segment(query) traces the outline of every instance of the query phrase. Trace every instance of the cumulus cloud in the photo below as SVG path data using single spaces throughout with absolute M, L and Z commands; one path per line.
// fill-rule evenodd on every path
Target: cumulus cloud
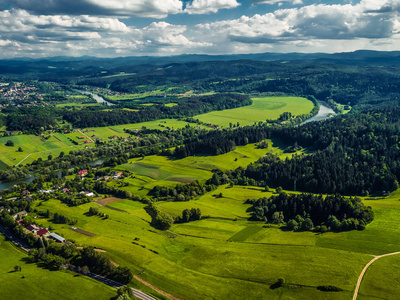
M 187 27 L 183 25 L 173 25 L 166 22 L 154 22 L 144 28 L 138 28 L 124 24 L 115 17 L 103 17 L 82 15 L 78 16 L 58 15 L 36 15 L 20 9 L 0 11 L 0 46 L 2 50 L 0 56 L 11 55 L 15 53 L 26 55 L 80 55 L 93 54 L 105 56 L 126 55 L 131 55 L 144 53 L 159 54 L 161 50 L 165 53 L 182 53 L 186 50 L 195 47 L 210 47 L 211 43 L 200 41 L 195 41 L 185 35 Z
M 219 11 L 217 10 L 224 9 L 229 9 L 237 7 L 241 4 L 236 1 L 237 0 L 193 0 L 191 3 L 187 4 L 185 10 L 183 11 L 189 14 L 200 14 L 215 13 Z
M 232 41 L 236 41 L 244 43 L 279 43 L 287 41 L 314 39 L 324 39 L 341 40 L 362 38 L 373 39 L 389 38 L 398 32 L 399 23 L 397 13 L 372 13 L 371 10 L 378 11 L 390 2 L 393 9 L 398 6 L 393 5 L 394 3 L 399 4 L 400 1 L 380 1 L 364 0 L 355 5 L 348 4 L 344 5 L 324 5 L 326 4 L 304 6 L 299 8 L 281 9 L 274 12 L 263 15 L 257 14 L 251 17 L 243 16 L 239 19 L 215 22 L 197 25 L 199 29 L 207 30 L 220 36 L 225 35 Z
M 164 18 L 170 14 L 176 14 L 182 12 L 183 3 L 179 0 L 145 0 L 147 1 L 138 0 L 67 0 L 8 0 L 12 7 L 26 10 L 34 14 L 43 15 L 84 15 L 107 16 L 118 16 L 127 17 L 132 16 L 158 18 Z
M 295 5 L 299 5 L 304 3 L 303 2 L 302 0 L 251 0 L 249 1 L 254 3 L 261 4 L 268 4 L 272 5 L 278 3 L 289 2 Z

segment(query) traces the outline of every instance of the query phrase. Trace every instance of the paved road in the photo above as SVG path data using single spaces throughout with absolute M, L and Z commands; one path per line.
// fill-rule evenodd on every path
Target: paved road
M 100 282 L 117 289 L 122 287 L 125 285 L 110 279 L 104 277 L 94 273 L 82 274 L 81 271 L 80 273 L 76 267 L 64 267 L 69 270 L 80 274 L 85 275 Z M 135 297 L 144 300 L 156 300 L 156 299 L 146 294 L 139 290 L 131 288 Z
M 358 295 L 359 289 L 364 275 L 370 265 L 377 260 L 383 257 L 399 254 L 400 254 L 400 252 L 392 252 L 394 253 L 383 254 L 385 255 L 376 256 L 365 266 L 360 275 L 358 279 L 358 280 L 355 291 L 353 296 L 353 300 L 356 300 Z
M 32 249 L 17 239 L 13 234 L 1 225 L 0 226 L 0 232 L 2 233 L 8 238 L 17 246 L 24 250 L 24 251 L 28 252 Z M 89 273 L 85 275 L 87 276 L 98 281 L 115 288 L 117 289 L 125 285 L 94 273 Z M 156 300 L 156 299 L 144 293 L 139 290 L 131 288 L 135 297 L 144 300 Z M 70 267 L 64 267 L 64 268 L 74 272 L 82 274 L 83 273 L 78 272 L 78 268 L 72 266 Z
M 1 225 L 0 226 L 0 232 L 1 232 L 8 238 L 17 246 L 24 250 L 24 251 L 28 252 L 32 249 L 31 248 L 22 242 L 18 239 L 8 230 Z

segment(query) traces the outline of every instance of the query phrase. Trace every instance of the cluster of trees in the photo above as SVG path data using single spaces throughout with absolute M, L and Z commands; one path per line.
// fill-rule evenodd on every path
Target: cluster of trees
M 151 190 L 151 194 L 155 197 L 160 201 L 162 200 L 167 201 L 188 201 L 199 195 L 202 195 L 208 192 L 215 190 L 217 186 L 210 184 L 205 184 L 197 180 L 187 184 L 177 184 L 175 187 L 171 188 L 163 186 L 156 186 Z
M 86 196 L 85 194 L 74 194 L 60 193 L 57 195 L 57 199 L 70 206 L 76 206 L 91 202 L 91 198 Z
M 166 213 L 159 210 L 156 205 L 152 202 L 149 202 L 148 206 L 145 207 L 146 210 L 151 217 L 152 219 L 151 225 L 158 229 L 163 230 L 167 230 L 171 227 L 174 222 L 174 221 L 173 217 Z
M 76 220 L 64 215 L 57 212 L 54 213 L 49 210 L 47 210 L 41 213 L 45 218 L 51 219 L 53 223 L 62 224 L 75 225 L 77 222 L 77 220 Z
M 132 280 L 133 276 L 132 272 L 128 268 L 119 266 L 117 268 L 110 260 L 100 253 L 95 251 L 94 247 L 84 247 L 80 253 L 80 257 L 77 257 L 74 261 L 74 265 L 82 266 L 87 266 L 91 272 L 101 275 L 105 277 L 116 281 L 123 284 L 128 284 Z
M 64 265 L 71 261 L 71 259 L 78 255 L 78 251 L 75 245 L 71 243 L 69 244 L 59 244 L 47 239 L 43 237 L 38 239 L 37 248 L 33 248 L 29 253 L 29 255 L 34 262 L 38 262 L 39 261 L 45 264 L 47 267 L 58 270 Z
M 193 208 L 189 209 L 184 209 L 182 212 L 182 216 L 177 216 L 175 219 L 175 223 L 186 223 L 192 221 L 201 220 L 202 218 L 202 214 L 200 209 L 198 208 Z
M 109 217 L 110 216 L 104 213 L 100 212 L 99 208 L 95 207 L 90 207 L 88 213 L 93 216 L 95 215 L 105 218 L 103 219 L 108 219 Z
M 360 198 L 356 197 L 347 198 L 339 195 L 326 196 L 309 194 L 293 194 L 289 195 L 282 191 L 279 195 L 268 198 L 263 198 L 256 200 L 247 200 L 247 203 L 252 203 L 253 212 L 252 219 L 259 221 L 264 221 L 278 224 L 286 222 L 288 230 L 313 230 L 325 232 L 330 230 L 333 231 L 339 231 L 352 230 L 356 229 L 361 230 L 374 219 L 372 208 L 363 204 Z

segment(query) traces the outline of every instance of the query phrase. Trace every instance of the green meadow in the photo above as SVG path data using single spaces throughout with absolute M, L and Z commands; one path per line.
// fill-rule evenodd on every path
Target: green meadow
M 77 274 L 67 271 L 52 271 L 39 267 L 35 264 L 25 262 L 28 256 L 10 242 L 4 240 L 4 236 L 0 233 L 0 273 L 1 299 L 30 299 L 34 300 L 45 299 L 52 299 L 56 298 L 61 299 L 110 299 L 116 295 L 116 290 L 89 278 L 85 276 L 77 276 Z M 21 272 L 14 272 L 14 266 L 21 266 Z
M 50 154 L 54 157 L 59 155 L 62 151 L 66 153 L 73 149 L 78 148 L 73 143 L 66 138 L 63 134 L 55 133 L 47 140 L 39 136 L 29 135 L 17 135 L 0 138 L 0 160 L 3 165 L 11 166 L 16 164 L 27 157 L 23 164 L 34 162 L 32 161 L 39 158 L 46 159 Z M 14 141 L 14 146 L 5 146 L 5 143 L 9 140 Z M 23 151 L 22 153 L 17 151 L 20 146 Z
M 363 200 L 374 208 L 375 219 L 365 230 L 335 233 L 293 232 L 284 231 L 277 225 L 267 225 L 262 222 L 249 221 L 251 206 L 243 203 L 248 199 L 272 196 L 274 190 L 267 192 L 262 188 L 247 186 L 221 186 L 217 189 L 189 202 L 161 202 L 157 204 L 159 209 L 176 217 L 185 209 L 200 207 L 204 220 L 174 225 L 167 232 L 154 229 L 150 224 L 151 219 L 144 209 L 144 204 L 126 199 L 101 206 L 100 211 L 110 215 L 109 219 L 84 215 L 92 207 L 100 207 L 94 202 L 75 207 L 69 207 L 55 199 L 44 201 L 35 209 L 58 212 L 74 218 L 78 221 L 76 227 L 96 234 L 91 237 L 73 231 L 66 225 L 52 223 L 45 219 L 38 220 L 42 225 L 54 227 L 56 232 L 82 245 L 93 245 L 106 250 L 105 254 L 116 263 L 128 266 L 136 275 L 165 291 L 183 299 L 245 299 L 351 299 L 359 275 L 364 266 L 374 256 L 400 250 L 400 201 L 400 191 L 382 199 Z M 397 266 L 400 256 L 392 256 L 376 261 L 367 272 L 360 290 L 360 299 L 391 299 L 400 292 Z M 342 288 L 343 292 L 323 292 L 316 289 L 320 285 L 332 285 Z M 270 289 L 280 276 L 285 279 L 285 285 L 278 289 Z M 160 184 L 167 182 L 160 172 Z
M 199 155 L 182 159 L 173 159 L 163 156 L 148 156 L 144 158 L 137 158 L 131 159 L 128 163 L 118 166 L 117 169 L 130 171 L 135 174 L 135 178 L 128 178 L 121 181 L 128 182 L 129 186 L 120 188 L 143 196 L 156 185 L 174 186 L 178 183 L 187 183 L 196 180 L 206 180 L 212 177 L 212 170 L 217 168 L 222 170 L 233 169 L 240 167 L 244 167 L 262 157 L 267 153 L 276 153 L 282 160 L 287 157 L 291 157 L 294 153 L 283 153 L 284 146 L 275 141 L 268 140 L 269 145 L 268 149 L 257 149 L 256 144 L 251 144 L 244 146 L 238 146 L 235 150 L 225 154 L 216 156 L 204 155 Z
M 242 126 L 247 125 L 251 125 L 257 122 L 264 122 L 269 119 L 271 120 L 278 119 L 281 114 L 285 112 L 290 112 L 294 115 L 308 114 L 314 106 L 312 102 L 306 98 L 296 97 L 254 97 L 252 105 L 233 109 L 220 111 L 216 111 L 196 116 L 194 118 L 206 123 L 209 123 L 225 127 L 229 127 L 229 123 L 236 124 L 239 122 Z

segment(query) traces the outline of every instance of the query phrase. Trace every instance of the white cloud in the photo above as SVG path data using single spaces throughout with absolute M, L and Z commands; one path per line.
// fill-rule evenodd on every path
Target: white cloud
M 290 2 L 294 5 L 299 5 L 303 4 L 303 1 L 301 0 L 250 0 L 251 2 L 261 4 L 268 4 L 272 5 L 278 3 L 280 4 L 284 2 Z
M 240 6 L 240 2 L 239 4 L 236 0 L 193 0 L 189 5 L 188 3 L 184 11 L 185 12 L 189 14 L 202 14 L 215 13 L 219 11 L 217 10 L 224 9 L 229 9 L 234 8 Z
M 370 12 L 371 8 L 378 12 L 383 6 L 388 4 L 388 1 L 381 1 L 380 6 L 370 0 L 363 0 L 361 3 L 354 5 L 349 4 L 345 5 L 312 5 L 296 8 L 276 10 L 275 12 L 262 15 L 257 14 L 252 17 L 243 16 L 239 19 L 215 22 L 211 23 L 198 25 L 197 28 L 214 32 L 215 35 L 225 35 L 232 41 L 236 41 L 244 43 L 269 43 L 290 41 L 294 40 L 325 39 L 341 40 L 362 38 L 373 39 L 377 39 L 388 38 L 396 34 L 399 29 L 399 24 L 397 12 L 384 13 L 376 13 Z
M 175 46 L 189 47 L 200 46 L 209 46 L 212 44 L 205 42 L 194 42 L 190 40 L 182 34 L 187 30 L 187 27 L 183 25 L 174 25 L 164 22 L 154 22 L 148 26 L 141 29 L 136 30 L 136 33 L 144 43 L 148 46 L 158 47 L 161 46 Z
M 211 42 L 195 41 L 185 35 L 187 31 L 187 27 L 183 25 L 174 25 L 164 22 L 154 22 L 143 28 L 136 28 L 132 26 L 128 26 L 121 22 L 115 17 L 72 16 L 64 15 L 34 15 L 24 10 L 14 9 L 0 12 L 0 57 L 15 55 L 41 56 L 62 55 L 90 55 L 107 56 L 140 54 L 183 53 L 188 49 L 207 47 L 212 46 Z M 15 46 L 11 52 L 11 45 Z
M 80 15 L 115 16 L 130 17 L 128 16 L 159 18 L 164 18 L 170 14 L 176 14 L 182 12 L 183 4 L 181 0 L 104 0 L 32 0 L 10 0 L 8 1 L 14 8 L 18 8 L 30 11 L 32 13 L 40 15 Z

